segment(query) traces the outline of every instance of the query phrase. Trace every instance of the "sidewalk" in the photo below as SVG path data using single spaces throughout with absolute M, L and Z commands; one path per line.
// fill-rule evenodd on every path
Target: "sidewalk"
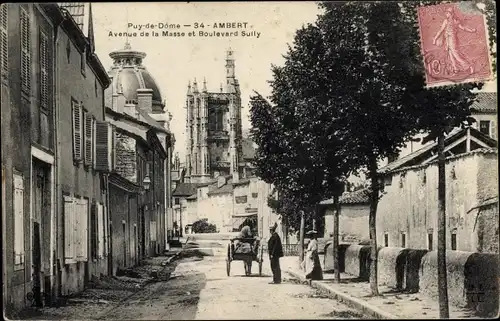
M 439 306 L 437 301 L 430 299 L 419 293 L 410 294 L 396 293 L 386 286 L 379 286 L 380 297 L 370 297 L 370 292 L 369 282 L 360 282 L 353 277 L 347 274 L 341 273 L 341 284 L 333 283 L 334 273 L 323 273 L 324 280 L 320 281 L 312 281 L 312 286 L 319 289 L 327 292 L 334 297 L 351 307 L 362 311 L 371 317 L 385 319 L 434 319 L 439 318 Z M 295 278 L 305 282 L 304 273 L 300 268 L 298 257 L 290 256 L 281 259 L 281 268 Z M 450 318 L 470 318 L 479 319 L 479 317 L 474 316 L 470 310 L 463 309 L 450 305 Z M 322 255 L 320 257 L 321 263 L 323 260 Z

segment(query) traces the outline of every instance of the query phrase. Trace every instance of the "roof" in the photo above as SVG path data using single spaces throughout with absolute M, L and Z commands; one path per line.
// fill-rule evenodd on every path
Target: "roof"
M 231 176 L 229 177 L 226 176 L 227 182 L 226 180 L 226 184 L 222 185 L 221 187 L 217 187 L 217 184 L 215 184 L 211 186 L 211 190 L 206 194 L 209 195 L 216 195 L 232 193 L 234 188 Z
M 246 184 L 250 183 L 250 179 L 249 179 L 245 178 L 247 179 L 242 179 L 237 182 L 233 183 L 234 186 L 246 185 Z
M 339 200 L 340 204 L 365 204 L 369 203 L 369 194 L 370 190 L 369 188 L 366 188 L 352 192 L 347 192 L 343 193 Z M 320 205 L 329 205 L 333 204 L 333 198 L 331 199 L 325 200 L 321 202 L 320 201 Z
M 411 153 L 396 160 L 379 169 L 378 172 L 382 174 L 388 173 L 404 167 L 419 165 L 423 159 L 430 156 L 431 154 L 436 152 L 437 146 L 437 142 L 433 142 L 412 153 Z M 467 134 L 467 130 L 470 130 L 470 134 L 491 147 L 496 147 L 497 143 L 495 140 L 472 127 L 468 127 L 453 132 L 445 138 L 445 147 L 450 145 L 454 142 L 458 140 Z
M 180 174 L 178 170 L 172 170 L 171 173 L 171 177 L 172 181 L 175 181 L 180 179 Z
M 498 101 L 496 92 L 479 92 L 477 95 L 476 99 L 477 99 L 470 107 L 471 111 L 482 112 L 497 112 L 497 101 Z
M 176 188 L 173 193 L 172 195 L 177 197 L 182 196 L 190 196 L 197 193 L 197 189 L 198 185 L 195 183 L 180 183 Z
M 85 13 L 85 3 L 83 2 L 73 2 L 65 3 L 67 2 L 63 3 L 58 3 L 58 5 L 62 8 L 66 9 L 72 16 L 78 26 L 82 31 L 85 35 L 84 25 Z

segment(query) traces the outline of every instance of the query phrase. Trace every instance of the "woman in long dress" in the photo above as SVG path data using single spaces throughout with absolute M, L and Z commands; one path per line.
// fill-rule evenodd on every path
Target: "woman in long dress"
M 306 279 L 315 280 L 323 280 L 323 274 L 321 265 L 319 257 L 319 250 L 317 238 L 317 232 L 313 230 L 307 233 L 311 238 L 307 248 L 306 253 L 304 260 L 305 275 Z

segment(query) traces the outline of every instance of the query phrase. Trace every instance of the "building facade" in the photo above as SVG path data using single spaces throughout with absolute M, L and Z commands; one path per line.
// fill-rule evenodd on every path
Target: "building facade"
M 106 273 L 106 260 L 102 257 L 105 238 L 104 230 L 106 193 L 102 183 L 107 174 L 96 166 L 100 159 L 96 150 L 97 124 L 104 121 L 103 93 L 110 81 L 93 50 L 92 21 L 88 23 L 90 37 L 85 36 L 69 12 L 55 4 L 2 4 L 2 156 L 4 197 L 2 201 L 4 212 L 4 243 L 4 292 L 10 293 L 5 303 L 8 311 L 34 305 L 40 306 L 54 302 L 58 296 L 81 290 L 91 274 Z
M 186 134 L 187 138 L 186 149 L 186 181 L 191 183 L 206 182 L 215 177 L 220 176 L 231 175 L 236 182 L 244 171 L 245 164 L 243 160 L 241 110 L 241 94 L 238 81 L 235 75 L 235 63 L 233 51 L 228 49 L 226 59 L 226 75 L 225 88 L 221 85 L 220 92 L 208 92 L 205 80 L 200 92 L 195 78 L 193 86 L 189 83 L 186 100 Z
M 110 180 L 113 186 L 110 195 L 111 234 L 113 257 L 112 267 L 113 273 L 136 264 L 145 257 L 157 255 L 166 250 L 167 240 L 167 223 L 171 205 L 171 167 L 174 138 L 169 129 L 170 115 L 165 109 L 158 86 L 151 75 L 143 64 L 146 53 L 134 50 L 127 42 L 124 48 L 110 53 L 113 63 L 109 71 L 112 83 L 106 94 L 106 119 L 114 129 L 113 139 L 114 157 L 114 172 Z

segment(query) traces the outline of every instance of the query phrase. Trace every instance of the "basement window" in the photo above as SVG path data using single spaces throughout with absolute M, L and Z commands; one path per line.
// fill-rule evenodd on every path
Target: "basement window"
M 457 250 L 457 236 L 455 232 L 451 234 L 451 250 Z
M 428 233 L 427 237 L 428 249 L 430 251 L 434 250 L 433 249 L 433 233 Z

